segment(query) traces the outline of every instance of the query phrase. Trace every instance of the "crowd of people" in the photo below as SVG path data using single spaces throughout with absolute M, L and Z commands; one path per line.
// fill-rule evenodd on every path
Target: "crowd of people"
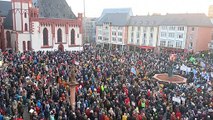
M 24 119 L 35 120 L 196 120 L 213 120 L 212 74 L 212 65 L 205 61 L 207 56 L 198 56 L 197 64 L 194 64 L 188 60 L 194 54 L 176 53 L 175 61 L 172 62 L 169 60 L 170 52 L 155 53 L 151 51 L 133 52 L 99 49 L 90 47 L 82 52 L 58 51 L 46 51 L 15 53 L 4 52 L 4 67 L 0 72 L 0 120 L 20 120 Z M 176 84 L 160 82 L 152 78 L 154 75 L 160 73 L 166 73 L 171 66 L 173 66 L 173 74 L 177 74 L 187 78 L 186 84 Z M 69 76 L 71 68 L 75 68 L 76 80 L 79 83 L 76 87 L 76 103 L 74 109 L 70 103 L 70 89 L 69 85 L 70 80 Z M 182 64 L 190 66 L 193 70 L 189 72 L 182 71 L 180 67 Z M 199 64 L 200 60 L 205 63 L 205 67 Z

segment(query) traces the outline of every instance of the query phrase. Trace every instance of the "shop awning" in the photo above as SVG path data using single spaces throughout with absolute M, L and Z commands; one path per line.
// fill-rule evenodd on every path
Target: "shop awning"
M 139 46 L 140 49 L 154 49 L 156 47 L 150 46 Z

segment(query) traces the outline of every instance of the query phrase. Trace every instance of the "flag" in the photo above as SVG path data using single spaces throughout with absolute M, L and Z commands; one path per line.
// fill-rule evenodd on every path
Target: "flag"
M 197 60 L 193 57 L 190 57 L 189 61 L 193 63 L 197 62 L 195 61 Z

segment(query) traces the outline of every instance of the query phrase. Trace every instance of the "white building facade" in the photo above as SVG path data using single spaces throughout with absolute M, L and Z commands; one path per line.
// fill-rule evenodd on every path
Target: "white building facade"
M 175 48 L 180 49 L 184 49 L 185 47 L 186 40 L 187 36 L 187 26 L 159 26 L 158 44 L 158 46 L 162 47 Z
M 104 48 L 108 48 L 107 47 L 111 49 L 111 48 L 116 49 L 120 49 L 118 50 L 124 49 L 122 48 L 126 45 L 127 37 L 127 27 L 125 26 L 111 26 L 110 23 L 105 23 L 101 26 L 96 26 L 96 31 L 97 29 L 96 34 L 97 35 L 96 42 L 97 44 L 101 44 Z
M 128 44 L 133 45 L 141 46 L 145 46 L 156 47 L 157 46 L 158 32 L 158 27 L 152 27 L 136 26 L 128 26 Z
M 155 16 L 131 16 L 130 21 L 129 19 L 128 30 L 128 44 L 129 48 L 133 48 L 134 46 L 134 50 L 137 46 L 137 48 L 146 49 L 155 49 L 153 48 L 157 47 L 158 37 L 158 31 L 159 27 L 158 27 L 161 16 L 157 15 L 153 15 Z
M 96 26 L 96 43 L 102 45 L 102 47 L 112 49 L 123 50 L 127 44 L 128 38 L 128 23 L 129 19 L 132 14 L 132 13 L 131 9 L 122 9 L 120 10 L 118 9 L 113 10 L 104 10 L 101 17 L 98 20 Z

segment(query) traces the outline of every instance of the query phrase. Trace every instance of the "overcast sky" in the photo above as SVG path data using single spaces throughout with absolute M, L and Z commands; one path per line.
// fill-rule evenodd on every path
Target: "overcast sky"
M 86 16 L 89 17 L 98 17 L 100 16 L 103 9 L 106 8 L 132 8 L 134 16 L 135 15 L 147 15 L 148 13 L 152 14 L 153 13 L 159 13 L 163 14 L 168 13 L 203 13 L 207 14 L 209 5 L 213 5 L 213 0 L 85 0 L 86 4 Z M 68 3 L 71 7 L 74 13 L 77 15 L 78 11 L 79 12 L 83 13 L 83 0 L 67 0 Z
M 135 15 L 145 15 L 155 13 L 159 13 L 163 14 L 170 13 L 203 13 L 208 14 L 208 9 L 209 5 L 213 5 L 213 0 L 85 0 L 86 4 L 86 16 L 89 17 L 98 17 L 100 16 L 103 9 L 106 8 L 132 8 L 134 16 Z M 77 13 L 83 13 L 84 9 L 83 8 L 83 0 L 66 0 L 71 7 L 74 13 L 77 15 Z

